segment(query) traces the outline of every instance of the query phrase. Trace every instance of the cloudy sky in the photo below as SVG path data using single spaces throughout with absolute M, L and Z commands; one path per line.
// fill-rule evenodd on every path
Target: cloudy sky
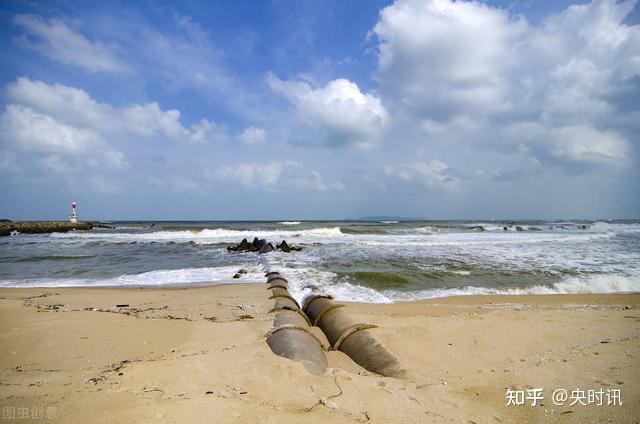
M 452 2 L 447 0 L 345 1 L 274 1 L 169 2 L 2 2 L 0 9 L 0 194 L 0 219 L 65 219 L 71 200 L 77 200 L 81 217 L 89 219 L 336 219 L 374 215 L 394 215 L 435 219 L 486 218 L 636 218 L 640 217 L 640 8 L 635 1 L 526 1 Z

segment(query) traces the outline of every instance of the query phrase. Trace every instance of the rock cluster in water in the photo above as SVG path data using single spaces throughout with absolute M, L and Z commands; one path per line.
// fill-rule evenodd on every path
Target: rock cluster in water
M 289 246 L 284 239 L 280 244 L 276 244 L 275 248 L 271 242 L 269 242 L 265 239 L 259 239 L 256 237 L 251 244 L 246 238 L 241 241 L 238 245 L 231 247 L 227 247 L 227 251 L 242 252 L 251 252 L 266 253 L 271 252 L 277 249 L 284 252 L 299 251 L 303 249 L 300 247 Z

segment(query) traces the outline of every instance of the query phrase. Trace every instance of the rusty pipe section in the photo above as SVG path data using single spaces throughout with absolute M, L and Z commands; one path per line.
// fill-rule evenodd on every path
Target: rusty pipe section
M 310 323 L 308 318 L 288 291 L 288 282 L 277 272 L 266 273 L 267 281 L 267 289 L 271 293 L 269 298 L 274 300 L 274 307 L 270 312 L 275 313 L 273 328 L 265 336 L 268 345 L 275 354 L 290 359 L 301 362 L 310 373 L 320 375 L 325 373 L 327 366 L 327 361 L 322 343 L 310 330 Z
M 346 354 L 355 362 L 367 370 L 381 375 L 393 377 L 401 377 L 406 374 L 395 357 L 370 334 L 369 330 L 376 327 L 375 325 L 354 322 L 342 309 L 345 305 L 337 302 L 330 296 L 316 293 L 306 297 L 303 302 L 303 309 L 313 325 L 320 327 L 331 344 L 331 350 L 339 350 Z

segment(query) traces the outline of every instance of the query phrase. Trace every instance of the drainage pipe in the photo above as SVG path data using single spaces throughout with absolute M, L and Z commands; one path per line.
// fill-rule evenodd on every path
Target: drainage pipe
M 313 325 L 318 326 L 325 334 L 331 345 L 331 350 L 339 350 L 346 354 L 355 362 L 367 370 L 384 376 L 401 377 L 405 375 L 406 371 L 402 369 L 396 357 L 391 354 L 386 348 L 367 331 L 376 327 L 375 325 L 354 322 L 342 309 L 345 305 L 334 301 L 331 296 L 316 293 L 306 297 L 303 302 L 303 309 Z

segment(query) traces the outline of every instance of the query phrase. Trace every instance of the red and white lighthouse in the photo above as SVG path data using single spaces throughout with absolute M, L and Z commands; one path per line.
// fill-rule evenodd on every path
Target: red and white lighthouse
M 75 201 L 71 203 L 72 212 L 70 216 L 69 215 L 70 221 L 70 222 L 75 223 L 78 221 L 77 209 L 77 205 Z

